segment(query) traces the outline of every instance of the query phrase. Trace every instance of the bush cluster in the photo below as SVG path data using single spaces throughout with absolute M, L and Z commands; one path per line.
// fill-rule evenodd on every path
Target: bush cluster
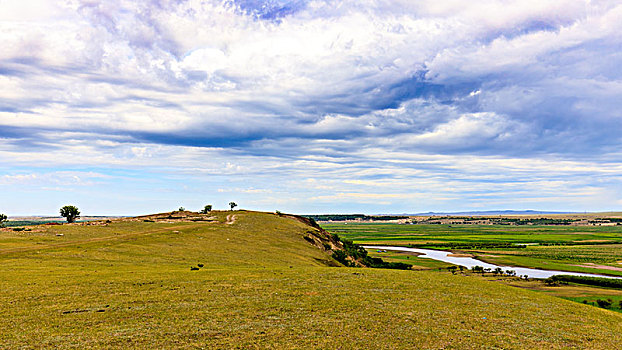
M 549 277 L 544 282 L 559 283 L 573 283 L 611 288 L 622 289 L 622 279 L 617 279 L 597 277 L 580 276 L 568 275 L 557 275 Z
M 333 258 L 346 266 L 355 267 L 356 265 L 354 261 L 360 261 L 363 265 L 373 268 L 404 269 L 402 270 L 410 269 L 411 265 L 405 263 L 395 262 L 385 262 L 380 258 L 376 258 L 369 256 L 366 250 L 362 246 L 358 245 L 347 239 L 341 239 L 337 234 L 332 234 L 333 239 L 337 241 L 342 241 L 344 249 L 333 252 L 332 256 Z

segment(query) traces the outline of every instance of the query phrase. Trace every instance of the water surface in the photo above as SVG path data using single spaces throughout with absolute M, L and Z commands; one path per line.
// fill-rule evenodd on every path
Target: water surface
M 493 270 L 499 267 L 504 271 L 509 270 L 515 271 L 517 276 L 522 276 L 526 275 L 530 278 L 547 278 L 556 275 L 568 275 L 594 277 L 599 277 L 619 279 L 622 277 L 617 277 L 604 275 L 584 273 L 563 271 L 547 270 L 530 268 L 506 266 L 498 265 L 487 263 L 477 259 L 468 257 L 460 257 L 448 256 L 454 253 L 446 251 L 427 249 L 390 246 L 380 246 L 362 245 L 366 249 L 385 250 L 411 252 L 423 254 L 417 257 L 422 258 L 426 258 L 466 267 L 470 269 L 475 266 L 480 266 L 484 268 L 489 268 Z

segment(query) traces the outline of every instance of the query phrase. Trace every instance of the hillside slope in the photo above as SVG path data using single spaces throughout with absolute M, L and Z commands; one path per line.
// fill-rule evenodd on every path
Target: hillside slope
M 327 252 L 305 239 L 314 229 L 302 222 L 266 213 L 236 212 L 215 212 L 200 220 L 136 218 L 92 225 L 70 225 L 42 227 L 30 232 L 0 232 L 0 317 L 0 348 L 85 348 L 120 347 L 143 348 L 480 348 L 614 348 L 622 343 L 622 316 L 615 313 L 479 279 L 442 273 L 335 267 Z

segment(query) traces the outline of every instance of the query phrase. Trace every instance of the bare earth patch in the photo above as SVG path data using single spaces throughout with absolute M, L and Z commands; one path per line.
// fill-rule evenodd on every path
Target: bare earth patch
M 618 267 L 609 266 L 605 265 L 601 265 L 592 263 L 585 263 L 580 265 L 575 265 L 573 266 L 592 268 L 596 268 L 605 270 L 618 271 L 622 271 L 622 268 Z

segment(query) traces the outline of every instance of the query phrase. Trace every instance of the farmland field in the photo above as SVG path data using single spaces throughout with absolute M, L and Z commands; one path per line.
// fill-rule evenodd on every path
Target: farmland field
M 147 220 L 120 220 L 97 226 L 81 225 L 43 226 L 18 232 L 8 229 L 0 231 L 0 343 L 1 349 L 52 348 L 380 348 L 507 348 L 577 348 L 610 349 L 622 343 L 622 314 L 473 276 L 434 271 L 407 271 L 338 267 L 328 252 L 309 243 L 304 237 L 315 229 L 300 222 L 268 213 L 235 211 L 231 212 L 213 212 L 209 222 L 151 222 Z
M 478 225 L 404 225 L 388 223 L 350 223 L 330 223 L 321 225 L 327 230 L 360 244 L 411 246 L 442 249 L 469 253 L 482 260 L 495 264 L 557 270 L 604 274 L 622 276 L 622 226 L 536 226 Z

